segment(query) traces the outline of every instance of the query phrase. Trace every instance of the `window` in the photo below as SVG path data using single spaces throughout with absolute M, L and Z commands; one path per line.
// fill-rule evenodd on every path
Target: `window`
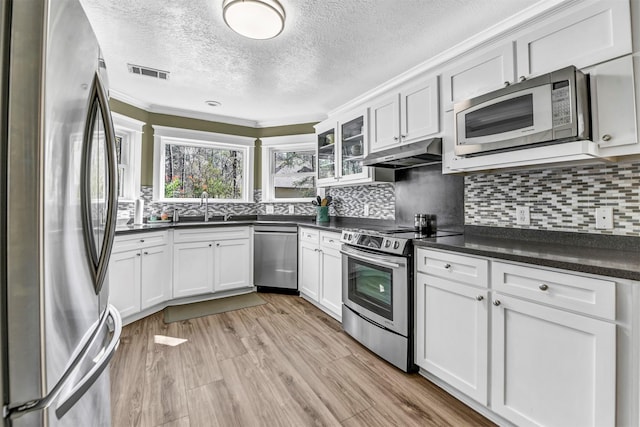
M 199 199 L 204 191 L 213 200 L 227 202 L 252 202 L 253 153 L 254 139 L 252 138 L 181 129 L 154 126 L 154 160 L 154 198 L 158 200 L 192 202 Z
M 139 121 L 117 113 L 112 113 L 116 143 L 116 152 L 118 168 L 118 198 L 121 200 L 133 200 L 138 197 L 140 190 L 140 175 L 142 136 L 144 122 Z
M 269 202 L 280 201 L 309 201 L 316 196 L 316 156 L 314 134 L 306 134 L 281 137 L 263 138 L 262 143 L 263 148 L 262 159 L 262 181 L 263 201 Z

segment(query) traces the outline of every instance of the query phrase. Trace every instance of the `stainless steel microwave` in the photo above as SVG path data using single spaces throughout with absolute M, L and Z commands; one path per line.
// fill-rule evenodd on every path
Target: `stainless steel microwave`
M 590 139 L 590 122 L 588 78 L 573 66 L 570 66 L 556 71 L 510 85 L 498 90 L 458 103 L 454 106 L 455 128 L 455 154 L 459 156 L 471 156 L 524 148 L 536 144 L 552 144 L 586 139 Z

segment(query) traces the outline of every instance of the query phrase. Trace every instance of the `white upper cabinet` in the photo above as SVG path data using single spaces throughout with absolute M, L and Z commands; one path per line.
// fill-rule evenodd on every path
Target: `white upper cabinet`
M 574 64 L 579 69 L 631 53 L 632 49 L 629 2 L 620 0 L 607 0 L 603 1 L 593 1 L 564 11 L 531 27 L 516 40 L 518 76 L 537 75 Z
M 399 105 L 400 95 L 396 93 L 392 94 L 394 95 L 383 97 L 369 107 L 371 122 L 371 152 L 379 151 L 399 143 L 400 114 Z
M 452 110 L 455 103 L 498 89 L 515 80 L 515 69 L 513 43 L 509 40 L 492 47 L 471 53 L 464 56 L 443 72 L 443 107 L 444 111 Z
M 317 142 L 317 169 L 318 173 L 317 186 L 321 187 L 391 180 L 392 175 L 376 169 L 363 166 L 364 157 L 369 153 L 369 129 L 368 112 L 366 108 L 361 108 L 335 117 L 330 118 L 315 126 Z M 381 114 L 387 113 L 381 110 Z M 398 127 L 396 119 L 396 128 Z
M 592 104 L 592 140 L 598 143 L 602 156 L 612 156 L 626 154 L 627 150 L 637 151 L 638 138 L 636 121 L 637 113 L 635 98 L 637 90 L 634 83 L 634 68 L 640 64 L 634 64 L 634 58 L 630 55 L 597 65 L 584 70 L 590 74 L 590 85 Z
M 439 93 L 437 76 L 432 76 L 407 83 L 399 88 L 399 92 L 395 92 L 390 95 L 385 95 L 369 106 L 371 126 L 371 145 L 370 152 L 375 152 L 401 144 L 416 142 L 428 136 L 439 132 Z

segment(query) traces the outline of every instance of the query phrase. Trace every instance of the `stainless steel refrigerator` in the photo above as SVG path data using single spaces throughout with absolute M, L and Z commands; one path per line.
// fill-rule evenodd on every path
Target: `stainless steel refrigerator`
M 4 426 L 110 426 L 110 410 L 108 364 L 119 342 L 121 323 L 119 314 L 109 303 L 109 289 L 106 274 L 115 229 L 117 168 L 114 138 L 106 90 L 106 73 L 96 38 L 78 0 L 1 0 L 0 5 L 0 53 L 2 58 L 0 112 L 0 377 Z

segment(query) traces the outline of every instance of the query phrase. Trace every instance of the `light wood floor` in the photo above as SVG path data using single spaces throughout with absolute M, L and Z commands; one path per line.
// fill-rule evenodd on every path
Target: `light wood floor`
M 381 360 L 342 331 L 339 323 L 299 297 L 274 294 L 260 294 L 269 304 L 165 325 L 160 312 L 124 327 L 120 346 L 111 363 L 112 426 L 169 426 L 173 427 L 218 426 L 439 426 L 492 425 L 490 422 L 417 374 L 408 375 Z M 167 346 L 159 337 L 179 338 L 186 341 Z

